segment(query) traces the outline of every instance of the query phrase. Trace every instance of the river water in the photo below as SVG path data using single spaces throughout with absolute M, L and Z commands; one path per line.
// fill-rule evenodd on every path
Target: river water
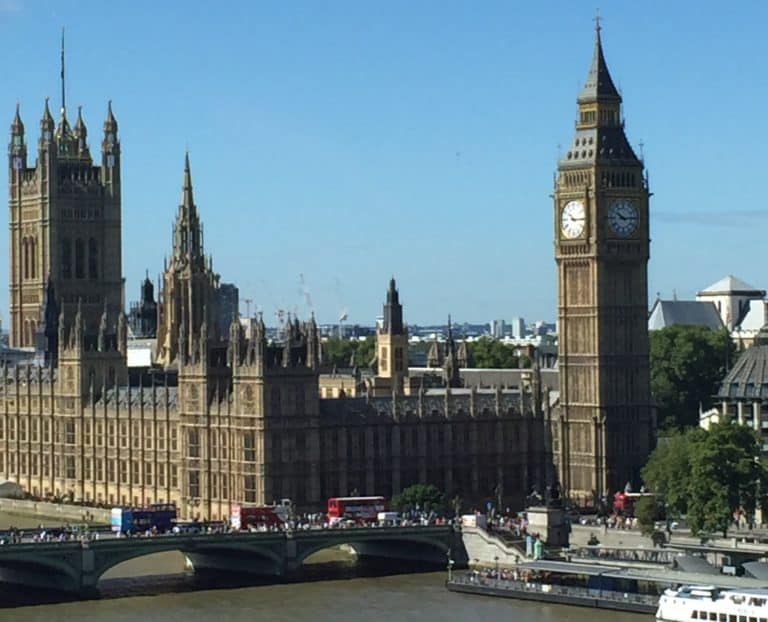
M 226 622 L 285 621 L 338 622 L 342 620 L 363 620 L 367 622 L 452 622 L 498 620 L 514 622 L 613 622 L 618 619 L 630 622 L 649 622 L 653 616 L 606 612 L 584 608 L 450 593 L 444 588 L 445 572 L 352 578 L 267 585 L 230 589 L 204 589 L 191 591 L 194 586 L 183 575 L 183 560 L 180 554 L 163 553 L 131 561 L 114 568 L 104 578 L 103 585 L 108 597 L 97 600 L 28 606 L 0 608 L 0 622 L 54 622 L 59 620 L 113 622 L 200 622 L 224 618 Z M 309 570 L 309 576 L 314 579 L 327 568 L 332 576 L 346 575 L 343 553 L 334 552 L 315 558 L 315 571 Z M 0 529 L 13 525 L 20 527 L 37 525 L 41 519 L 24 519 L 0 515 Z

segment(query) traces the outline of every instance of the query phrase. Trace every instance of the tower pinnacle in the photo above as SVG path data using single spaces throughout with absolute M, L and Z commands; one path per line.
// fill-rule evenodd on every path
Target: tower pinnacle
M 595 44 L 592 62 L 588 74 L 586 81 L 578 97 L 578 103 L 584 103 L 609 99 L 621 101 L 621 97 L 613 82 L 607 67 L 602 48 L 600 18 L 599 13 L 595 19 Z

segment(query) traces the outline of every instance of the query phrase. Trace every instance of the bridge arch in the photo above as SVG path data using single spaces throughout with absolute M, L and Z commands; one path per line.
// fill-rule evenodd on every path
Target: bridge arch
M 119 545 L 94 548 L 96 552 L 93 571 L 94 579 L 98 581 L 107 571 L 122 563 L 160 553 L 179 552 L 189 560 L 195 570 L 228 571 L 250 572 L 254 574 L 282 574 L 283 558 L 281 554 L 267 547 L 238 541 L 209 543 L 183 540 L 173 536 L 168 536 L 166 542 L 156 538 L 144 540 L 138 539 L 122 540 Z
M 71 591 L 80 585 L 81 574 L 79 549 L 69 546 L 54 550 L 47 549 L 46 554 L 39 555 L 37 549 L 24 546 L 14 545 L 20 547 L 11 550 L 0 558 L 0 582 L 63 591 Z
M 438 564 L 444 564 L 451 546 L 440 538 L 421 537 L 414 535 L 404 534 L 400 536 L 388 534 L 372 534 L 362 538 L 352 529 L 349 534 L 339 533 L 321 541 L 316 540 L 303 542 L 298 539 L 294 567 L 298 568 L 312 555 L 321 551 L 343 545 L 349 546 L 359 557 L 374 557 L 398 560 L 419 561 Z

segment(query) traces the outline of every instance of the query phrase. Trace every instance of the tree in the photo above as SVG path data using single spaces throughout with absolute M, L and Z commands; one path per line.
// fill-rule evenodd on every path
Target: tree
M 758 488 L 760 481 L 765 479 L 764 469 L 759 461 L 760 443 L 754 430 L 744 425 L 724 423 L 713 425 L 702 439 L 694 443 L 691 451 L 690 500 L 687 516 L 692 532 L 722 532 L 725 538 L 735 509 L 744 509 L 749 516 L 754 513 L 758 500 Z
M 416 484 L 403 489 L 398 495 L 392 496 L 391 505 L 402 512 L 418 509 L 425 511 L 435 511 L 437 512 L 445 510 L 445 496 L 435 485 Z
M 735 347 L 726 330 L 714 331 L 702 326 L 674 325 L 650 333 L 650 376 L 651 390 L 658 407 L 660 428 L 686 427 L 698 425 L 699 406 L 711 407 L 712 396 L 717 392 L 718 385 L 735 356 Z
M 696 439 L 701 437 L 707 433 L 699 428 L 693 428 L 684 432 L 672 431 L 667 436 L 660 438 L 656 448 L 651 455 L 642 472 L 643 481 L 654 491 L 663 495 L 669 514 L 679 517 L 686 514 L 688 510 L 689 492 L 688 488 L 691 463 L 690 450 Z
M 758 500 L 758 487 L 767 474 L 759 461 L 760 445 L 756 432 L 747 426 L 729 423 L 714 424 L 707 432 L 697 428 L 675 433 L 661 439 L 642 472 L 644 481 L 653 491 L 661 494 L 666 502 L 668 517 L 680 517 L 685 515 L 693 533 L 708 532 L 720 532 L 725 535 L 732 520 L 733 511 L 741 507 L 749 514 L 754 513 Z
M 654 531 L 654 525 L 659 513 L 658 500 L 651 496 L 644 496 L 639 498 L 634 508 L 634 513 L 641 528 L 642 533 L 646 535 L 651 535 Z
M 323 342 L 323 356 L 324 362 L 340 368 L 350 367 L 352 362 L 359 367 L 366 367 L 370 364 L 374 354 L 375 348 L 375 341 L 373 337 L 369 337 L 363 340 L 358 340 L 340 339 L 336 337 L 332 337 Z
M 474 365 L 479 368 L 518 368 L 520 362 L 519 357 L 515 352 L 514 347 L 507 345 L 500 341 L 491 339 L 487 337 L 483 337 L 470 344 L 471 357 L 474 361 Z

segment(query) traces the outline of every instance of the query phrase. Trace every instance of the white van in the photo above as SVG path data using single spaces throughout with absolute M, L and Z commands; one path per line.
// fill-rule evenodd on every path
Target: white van
M 396 526 L 400 524 L 400 518 L 397 512 L 387 511 L 389 512 L 379 512 L 377 515 L 377 521 L 380 526 Z

